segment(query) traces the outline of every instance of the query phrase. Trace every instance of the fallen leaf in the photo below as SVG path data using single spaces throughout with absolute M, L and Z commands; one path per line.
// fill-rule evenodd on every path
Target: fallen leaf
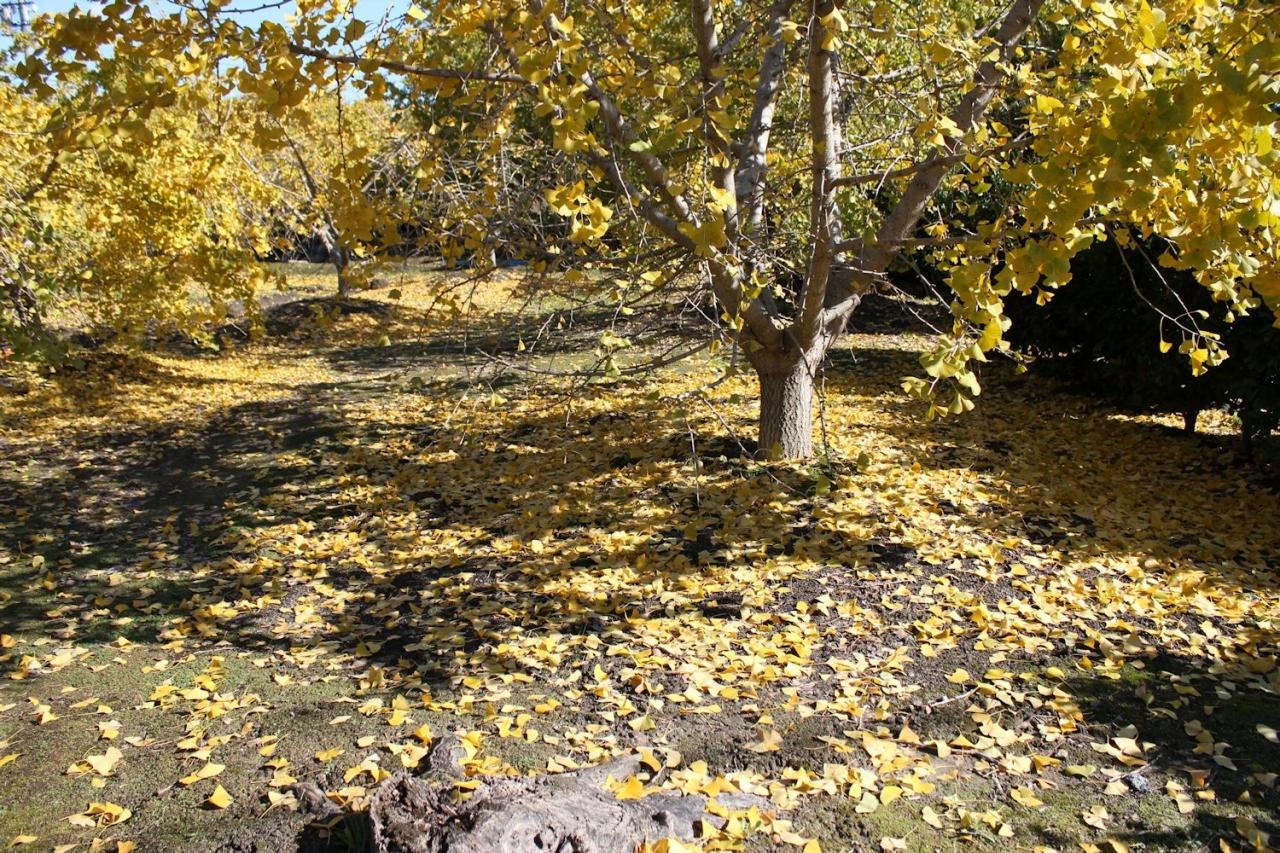
M 210 762 L 206 764 L 198 770 L 178 780 L 180 785 L 189 786 L 197 782 L 214 777 L 222 773 L 225 769 L 225 765 Z
M 1082 814 L 1082 819 L 1088 825 L 1100 829 L 1106 829 L 1110 822 L 1111 816 L 1105 807 L 1100 804 L 1096 804 L 1086 809 Z
M 754 752 L 761 753 L 765 753 L 778 751 L 781 747 L 782 741 L 782 736 L 778 731 L 771 730 L 764 733 L 760 741 L 756 743 L 748 745 L 748 749 Z
M 232 798 L 220 783 L 206 801 L 208 805 L 216 809 L 226 809 L 232 802 Z

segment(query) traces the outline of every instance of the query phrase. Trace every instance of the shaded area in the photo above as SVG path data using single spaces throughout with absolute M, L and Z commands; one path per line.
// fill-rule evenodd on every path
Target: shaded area
M 1235 821 L 1247 802 L 1257 828 L 1273 837 L 1280 831 L 1280 791 L 1263 781 L 1280 766 L 1280 745 L 1262 734 L 1259 727 L 1270 728 L 1280 716 L 1280 696 L 1268 688 L 1262 671 L 1225 679 L 1214 676 L 1195 660 L 1153 649 L 1111 678 L 1074 677 L 1067 685 L 1099 741 L 1109 732 L 1132 725 L 1148 762 L 1122 777 L 1130 793 L 1116 802 L 1145 799 L 1136 819 L 1109 834 L 1126 843 L 1146 845 L 1150 849 L 1202 849 L 1217 845 L 1217 839 L 1241 838 Z M 1188 814 L 1179 814 L 1166 786 L 1171 783 L 1198 807 Z M 1273 631 L 1258 635 L 1259 643 L 1274 650 L 1280 635 Z M 1049 827 L 1042 830 L 1046 844 L 1062 843 L 1060 833 Z
M 1247 553 L 1222 535 L 1221 517 L 1251 517 L 1257 494 L 1271 487 L 1270 475 L 1247 460 L 1228 436 L 1187 436 L 1174 429 L 1130 420 L 1088 398 L 1070 395 L 1051 380 L 1020 375 L 994 364 L 983 377 L 987 405 L 966 416 L 930 423 L 921 418 L 917 404 L 897 393 L 896 380 L 918 369 L 915 353 L 894 349 L 861 349 L 833 354 L 828 374 L 828 392 L 874 398 L 885 413 L 894 443 L 919 450 L 913 457 L 921 465 L 940 470 L 971 471 L 990 476 L 1007 488 L 1008 500 L 1001 506 L 979 506 L 967 513 L 945 498 L 937 501 L 936 512 L 957 516 L 990 537 L 1014 536 L 1052 546 L 1077 559 L 1131 554 L 1166 564 L 1197 562 L 1247 588 L 1280 584 L 1280 553 Z M 1118 482 L 1135 488 L 1114 488 Z M 1152 500 L 1157 489 L 1163 500 Z
M 387 388 L 313 385 L 286 400 L 245 404 L 220 414 L 202 429 L 122 430 L 50 452 L 0 472 L 0 517 L 5 518 L 3 548 L 41 556 L 56 572 L 51 590 L 41 583 L 42 571 L 29 567 L 8 575 L 12 597 L 0 610 L 9 631 L 56 631 L 79 643 L 105 643 L 120 636 L 143 643 L 169 639 L 173 621 L 186 622 L 207 603 L 271 597 L 280 601 L 263 609 L 250 608 L 208 634 L 246 648 L 289 648 L 303 637 L 352 652 L 363 643 L 380 647 L 367 661 L 394 665 L 423 631 L 439 630 L 446 645 L 413 666 L 436 681 L 456 672 L 455 654 L 471 655 L 516 630 L 600 634 L 622 613 L 665 612 L 659 597 L 573 596 L 578 576 L 639 562 L 647 551 L 675 555 L 660 573 L 637 578 L 641 585 L 700 571 L 728 548 L 753 544 L 726 536 L 724 525 L 734 511 L 733 484 L 745 481 L 764 487 L 757 504 L 788 486 L 757 471 L 749 460 L 727 458 L 713 441 L 700 464 L 726 473 L 724 483 L 684 483 L 666 476 L 668 465 L 689 463 L 688 436 L 681 421 L 671 416 L 667 443 L 629 451 L 640 418 L 628 412 L 610 412 L 565 423 L 563 414 L 551 412 L 519 419 L 488 439 L 497 445 L 469 458 L 469 471 L 456 461 L 420 462 L 415 457 L 472 443 L 466 434 L 417 424 L 351 420 L 345 409 L 374 399 Z M 356 624 L 343 621 L 339 631 L 298 632 L 288 612 L 303 597 L 314 599 L 304 553 L 281 554 L 271 537 L 278 530 L 305 530 L 310 538 L 357 536 L 368 546 L 357 555 L 339 552 L 323 563 L 323 582 L 374 604 Z M 758 507 L 757 549 L 793 551 L 797 536 L 791 512 L 809 512 L 810 499 L 800 493 L 778 507 Z M 475 553 L 462 559 L 428 560 L 419 545 L 434 530 L 460 530 Z M 556 555 L 492 547 L 531 529 Z M 127 626 L 102 619 L 95 604 L 117 603 L 141 611 Z M 386 615 L 409 600 L 420 600 L 429 610 L 387 629 Z M 640 494 L 609 476 L 622 468 L 640 472 L 652 485 Z M 335 500 L 335 487 L 370 494 L 368 506 Z M 669 521 L 627 513 L 633 502 L 661 507 Z M 631 537 L 629 547 L 603 550 L 600 537 Z M 159 577 L 144 569 L 158 558 L 167 564 Z M 494 666 L 520 666 L 490 651 Z M 582 481 L 582 462 L 599 476 Z M 562 465 L 565 453 L 581 465 Z
M 454 631 L 419 670 L 439 680 L 454 672 L 458 658 L 498 642 L 514 628 L 599 634 L 621 614 L 663 612 L 662 595 L 564 598 L 580 578 L 662 554 L 666 584 L 731 559 L 795 554 L 826 540 L 812 513 L 820 504 L 811 472 L 757 466 L 721 435 L 693 441 L 704 478 L 672 478 L 673 467 L 689 466 L 692 451 L 685 419 L 636 400 L 634 408 L 568 418 L 561 411 L 524 415 L 485 435 L 403 419 L 388 423 L 354 412 L 393 390 L 385 381 L 352 385 L 314 385 L 283 401 L 246 404 L 221 413 L 200 430 L 119 431 L 10 461 L 0 473 L 1 547 L 12 553 L 41 554 L 57 571 L 49 590 L 27 560 L 7 576 L 12 596 L 0 612 L 11 631 L 62 630 L 80 642 L 159 639 L 171 619 L 185 620 L 207 600 L 236 600 L 283 586 L 285 602 L 308 586 L 296 560 L 272 551 L 261 531 L 301 529 L 309 536 L 357 536 L 367 545 L 354 563 L 340 549 L 324 567 L 326 582 L 360 594 L 363 601 L 415 599 L 427 609 L 388 634 L 378 605 L 339 635 L 310 636 L 349 649 L 376 640 L 381 649 L 369 660 L 394 663 L 425 629 Z M 1136 553 L 1161 565 L 1196 563 L 1246 587 L 1275 586 L 1280 555 L 1255 566 L 1194 504 L 1152 503 L 1140 488 L 1099 495 L 1089 484 L 1128 470 L 1145 477 L 1153 467 L 1131 450 L 1171 440 L 1138 423 L 1087 417 L 1088 404 L 1021 381 L 996 379 L 988 394 L 1016 394 L 1028 404 L 1078 407 L 1059 416 L 1077 427 L 1078 443 L 1047 449 L 1037 430 L 994 413 L 929 425 L 917 418 L 910 402 L 890 394 L 892 377 L 910 371 L 914 355 L 900 350 L 863 349 L 835 360 L 828 375 L 829 393 L 875 396 L 888 413 L 894 444 L 920 449 L 916 459 L 927 466 L 988 472 L 1008 486 L 1003 503 L 963 508 L 942 497 L 929 510 L 986 540 L 1024 539 L 1079 560 Z M 1170 495 L 1192 494 L 1219 514 L 1250 513 L 1247 466 L 1221 477 L 1222 458 L 1206 455 L 1199 468 L 1158 471 Z M 846 556 L 898 571 L 918 544 L 898 539 L 890 511 L 847 521 L 886 529 L 869 549 L 850 539 Z M 277 630 L 289 607 L 278 604 L 264 612 L 244 612 L 217 633 L 247 647 L 286 646 L 297 637 Z M 87 602 L 99 599 L 130 605 L 143 585 L 152 591 L 138 617 L 123 627 L 101 620 Z M 473 552 L 465 559 L 425 559 L 422 544 L 435 529 L 457 532 Z M 732 620 L 741 602 L 711 588 L 702 602 L 681 601 L 704 615 Z M 248 555 L 277 565 L 229 580 L 224 566 Z M 159 574 L 130 577 L 160 553 L 170 566 Z M 334 502 L 335 489 L 370 495 L 369 505 Z M 665 425 L 666 441 L 655 446 L 646 431 L 654 420 Z M 624 472 L 648 485 L 614 482 L 612 472 Z M 447 588 L 454 597 L 438 610 L 432 598 Z M 541 550 L 532 553 L 519 538 L 539 538 Z M 608 533 L 627 547 L 601 547 Z M 642 572 L 638 588 L 658 588 Z

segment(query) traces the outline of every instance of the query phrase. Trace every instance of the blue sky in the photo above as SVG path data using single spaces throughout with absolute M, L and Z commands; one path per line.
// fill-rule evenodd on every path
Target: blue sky
M 393 15 L 401 14 L 408 5 L 407 0 L 355 0 L 355 16 L 372 23 L 378 21 L 390 8 Z M 296 9 L 294 3 L 289 2 L 279 8 L 247 13 L 236 14 L 236 19 L 247 25 L 252 25 L 265 20 L 282 20 Z M 84 9 L 96 7 L 99 3 L 82 0 L 35 0 L 37 14 L 64 12 L 76 6 Z M 238 6 L 247 8 L 263 5 L 263 0 L 239 0 L 228 5 L 232 8 Z M 167 3 L 160 2 L 151 4 L 161 8 L 176 8 Z
M 389 13 L 392 19 L 403 16 L 411 0 L 354 0 L 354 15 L 370 24 L 370 32 L 374 31 L 375 25 Z M 294 1 L 290 0 L 279 7 L 235 14 L 230 17 L 247 26 L 255 26 L 263 21 L 272 20 L 282 22 L 297 9 Z M 95 0 L 34 0 L 35 15 L 68 11 L 75 7 L 86 9 L 100 8 L 104 4 Z M 271 0 L 231 0 L 228 9 L 243 8 L 255 8 L 267 4 Z M 147 5 L 168 12 L 177 11 L 179 7 L 165 0 L 147 0 Z M 6 29 L 0 26 L 0 47 L 6 46 L 9 41 Z M 192 5 L 198 5 L 201 0 L 193 0 Z

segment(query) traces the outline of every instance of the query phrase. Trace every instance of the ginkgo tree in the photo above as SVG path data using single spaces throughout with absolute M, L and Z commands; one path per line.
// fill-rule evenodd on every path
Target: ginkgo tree
M 0 88 L 0 148 L 5 166 L 0 197 L 0 273 L 8 299 L 0 307 L 0 333 L 21 356 L 59 350 L 59 340 L 44 328 L 49 316 L 77 323 L 97 335 L 137 340 L 160 331 L 176 331 L 203 338 L 211 326 L 226 320 L 235 301 L 252 314 L 268 275 L 254 258 L 268 247 L 266 228 L 257 214 L 272 204 L 272 188 L 256 179 L 239 152 L 251 135 L 231 107 L 208 96 L 206 79 L 155 98 L 145 118 L 98 95 L 129 84 L 130 74 L 119 65 L 65 78 L 57 91 L 39 99 L 7 86 Z
M 1279 16 L 1262 0 L 1072 0 L 1068 2 L 957 0 L 929 5 L 782 0 L 772 2 L 509 0 L 412 4 L 401 18 L 369 26 L 343 0 L 305 0 L 286 21 L 245 28 L 222 0 L 168 14 L 137 0 L 115 0 L 98 13 L 71 12 L 40 23 L 42 50 L 26 58 L 17 71 L 35 93 L 108 57 L 146 67 L 149 77 L 118 96 L 143 102 L 195 75 L 226 66 L 221 97 L 246 97 L 265 115 L 280 116 L 341 75 L 366 98 L 380 101 L 399 91 L 431 114 L 449 115 L 461 106 L 495 117 L 428 138 L 418 171 L 428 179 L 459 142 L 501 138 L 536 118 L 543 132 L 522 134 L 558 181 L 545 189 L 545 204 L 568 223 L 567 239 L 539 264 L 591 287 L 620 278 L 650 291 L 681 287 L 692 277 L 713 296 L 719 318 L 706 343 L 731 346 L 760 376 L 760 449 L 789 458 L 811 455 L 814 379 L 866 294 L 881 286 L 892 263 L 910 253 L 929 252 L 948 276 L 954 321 L 906 385 L 936 415 L 967 410 L 981 391 L 974 363 L 1006 348 L 1004 301 L 1013 292 L 1050 294 L 1069 280 L 1071 256 L 1093 242 L 1161 236 L 1171 247 L 1159 264 L 1192 270 L 1230 315 L 1280 309 L 1275 240 L 1280 215 L 1274 103 L 1280 101 Z M 1227 355 L 1189 314 L 1166 318 L 1194 371 L 1204 370 Z M 456 201 L 460 214 L 485 210 L 490 197 Z
M 280 234 L 278 239 L 286 250 L 297 250 L 296 242 L 312 239 L 319 241 L 328 263 L 333 267 L 339 296 L 351 296 L 364 275 L 352 268 L 371 255 L 374 239 L 385 249 L 395 230 L 377 231 L 378 225 L 395 219 L 389 209 L 397 203 L 401 181 L 407 169 L 405 153 L 412 151 L 414 135 L 395 132 L 387 103 L 366 99 L 344 104 L 341 92 L 317 92 L 295 108 L 280 116 L 261 116 L 256 138 L 269 144 L 252 146 L 245 154 L 260 179 L 275 190 L 276 206 L 261 213 L 264 221 Z

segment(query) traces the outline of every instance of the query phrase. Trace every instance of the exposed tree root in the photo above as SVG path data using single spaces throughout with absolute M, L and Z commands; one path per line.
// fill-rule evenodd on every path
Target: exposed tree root
M 621 780 L 640 770 L 639 759 L 627 756 L 610 763 L 576 772 L 517 779 L 499 779 L 480 787 L 463 803 L 453 802 L 451 785 L 435 784 L 402 772 L 381 784 L 372 801 L 370 811 L 374 849 L 381 853 L 631 853 L 645 843 L 673 837 L 687 841 L 697 837 L 703 820 L 718 826 L 724 820 L 706 812 L 706 797 L 668 792 L 655 793 L 641 799 L 619 801 L 604 785 L 609 776 Z M 768 800 L 748 795 L 720 796 L 719 801 L 730 808 L 768 805 Z

